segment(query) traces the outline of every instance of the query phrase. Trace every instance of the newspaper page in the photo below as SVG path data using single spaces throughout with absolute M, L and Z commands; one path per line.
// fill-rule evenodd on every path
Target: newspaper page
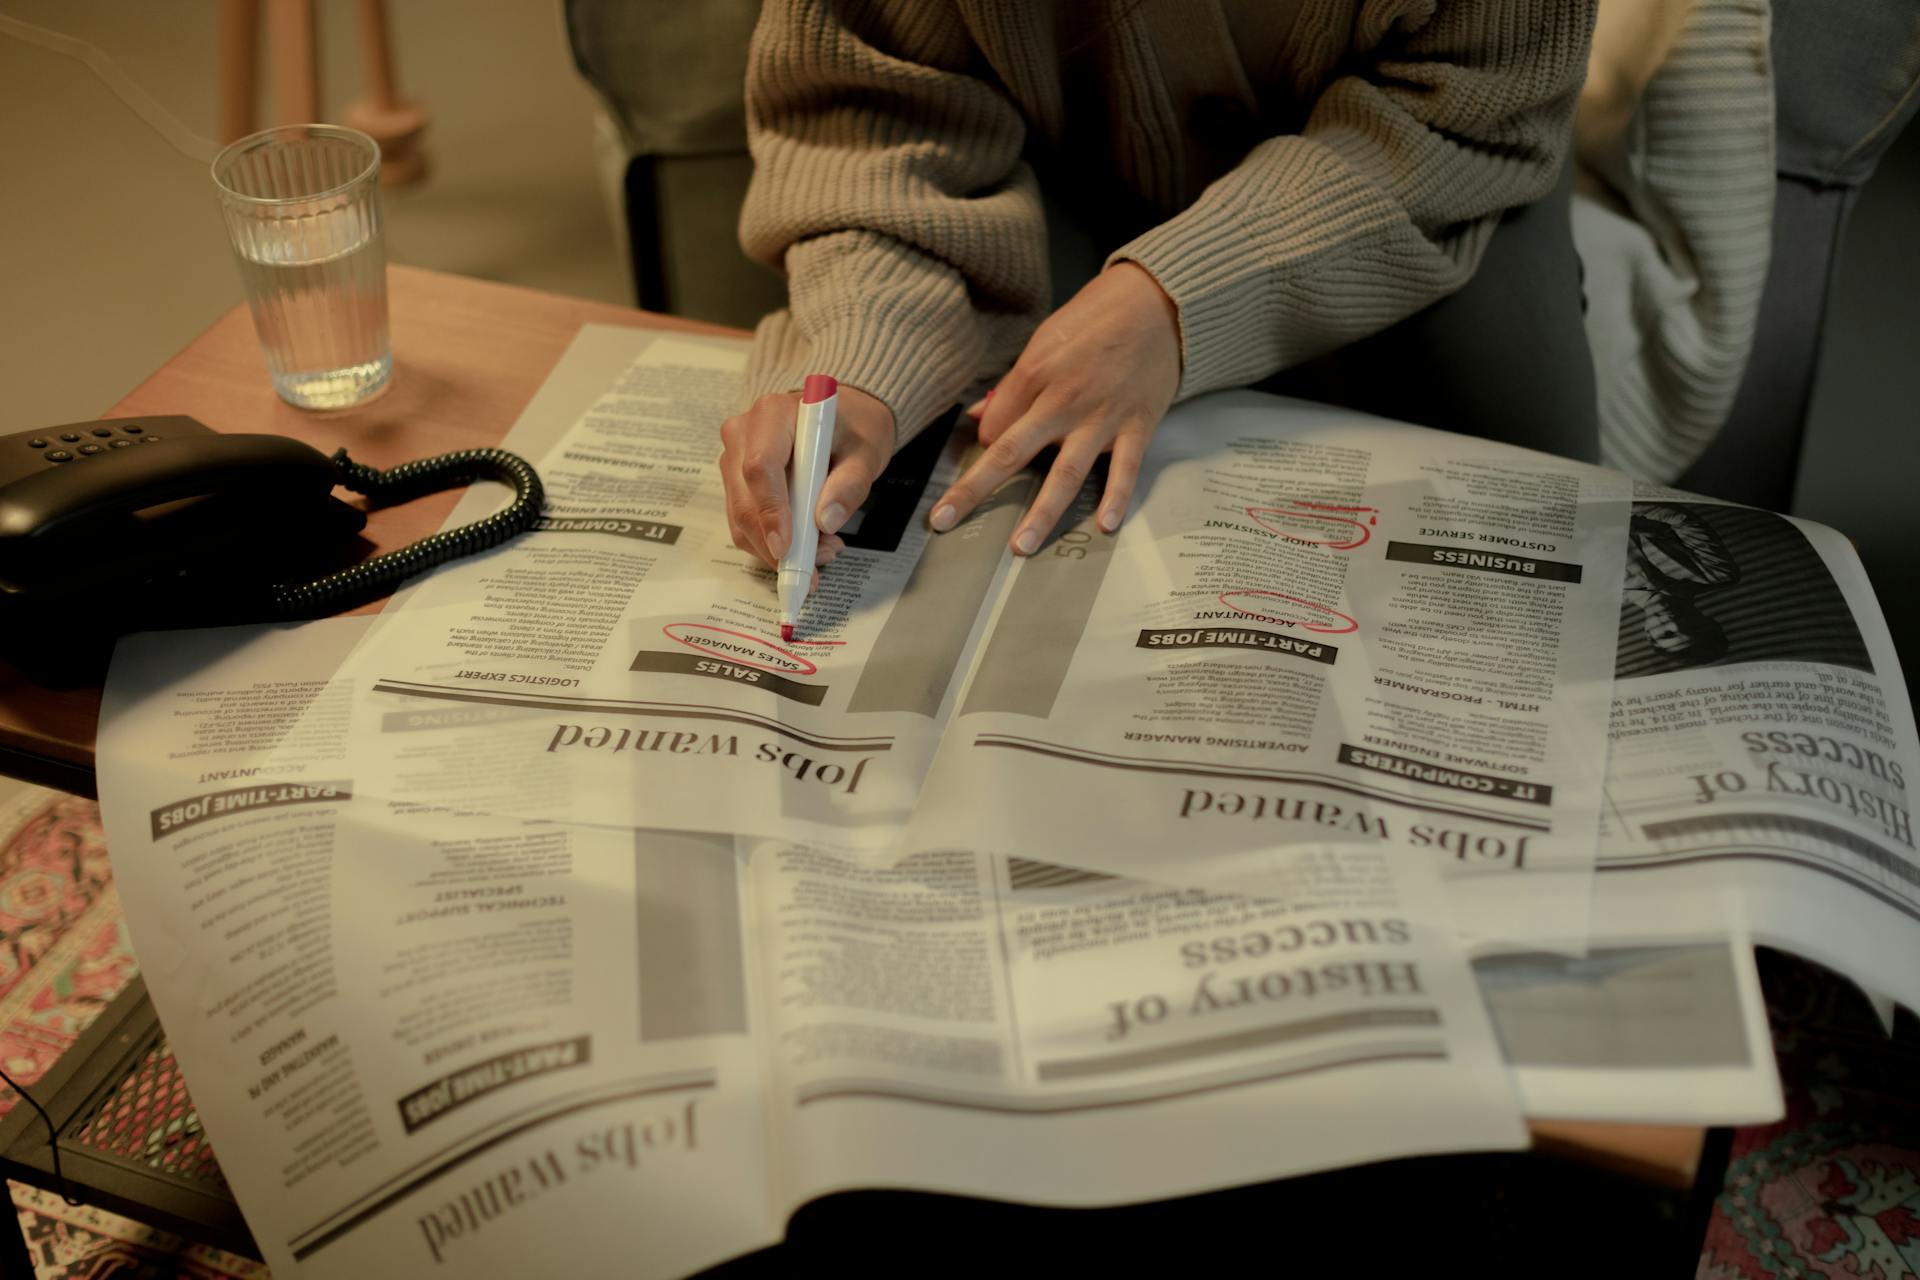
M 1059 1205 L 1113 1204 L 1246 1183 L 1366 1160 L 1435 1152 L 1524 1146 L 1528 1140 L 1431 867 L 1388 846 L 1292 854 L 1265 899 L 1135 882 L 1052 864 L 951 850 L 918 852 L 892 865 L 816 846 L 764 842 L 752 854 L 761 953 L 758 967 L 783 1201 L 792 1204 L 836 1189 L 896 1185 Z
M 957 455 L 938 429 L 902 453 L 844 534 L 848 549 L 822 574 L 794 642 L 780 640 L 773 573 L 731 545 L 717 473 L 718 426 L 732 405 L 745 344 L 587 326 L 505 444 L 538 461 L 547 489 L 546 516 L 535 531 L 482 557 L 445 566 L 390 605 L 342 674 L 359 689 L 354 752 L 391 798 L 543 819 L 886 843 L 909 814 L 951 700 L 950 687 L 1019 509 L 1009 501 L 989 502 L 956 533 L 933 539 L 924 508 L 956 474 Z M 457 522 L 490 501 L 483 493 L 454 514 Z
M 784 1220 L 768 1197 L 765 1110 L 759 1055 L 749 1037 L 731 840 L 452 814 L 366 795 L 364 765 L 346 750 L 350 691 L 327 680 L 367 621 L 345 618 L 294 629 L 249 628 L 136 637 L 124 642 L 107 695 L 100 738 L 102 808 L 130 929 L 155 1003 L 231 1187 L 276 1276 L 624 1274 L 678 1276 L 779 1238 Z
M 926 508 L 959 470 L 964 439 L 930 438 L 898 459 L 812 596 L 798 643 L 779 640 L 771 573 L 730 545 L 713 458 L 744 348 L 735 342 L 586 329 L 555 375 L 556 394 L 532 404 L 506 443 L 540 459 L 551 490 L 542 528 L 484 557 L 444 567 L 388 610 L 347 668 L 358 690 L 354 751 L 390 797 L 524 817 L 819 840 L 885 851 L 968 846 L 1182 883 L 1250 872 L 1234 858 L 1303 839 L 1336 848 L 1385 838 L 1428 850 L 1462 883 L 1461 926 L 1477 938 L 1577 950 L 1584 933 L 1613 632 L 1626 504 L 1622 478 L 1592 467 L 1253 393 L 1211 397 L 1175 412 L 1155 438 L 1137 510 L 1117 539 L 1092 532 L 1084 510 L 1035 557 L 1015 566 L 1004 545 L 1032 481 L 1016 480 L 947 536 L 926 532 Z M 930 788 L 922 784 L 958 708 L 962 731 Z M 1167 833 L 1184 849 L 1181 867 L 1156 869 Z M 1060 793 L 1102 798 L 1088 810 L 1053 805 Z M 979 650 L 967 702 L 956 691 Z
M 1091 488 L 1060 535 L 1015 569 L 994 603 L 988 632 L 906 838 L 906 848 L 977 847 L 1156 881 L 1193 884 L 1254 876 L 1273 848 L 1343 849 L 1382 841 L 1424 851 L 1449 874 L 1461 928 L 1478 940 L 1578 951 L 1585 939 L 1629 488 L 1616 472 L 1250 391 L 1207 396 L 1170 412 L 1147 454 L 1134 511 L 1116 538 L 1095 531 Z
M 1910 776 L 1920 765 L 1913 713 L 1894 647 L 1859 560 L 1844 538 L 1824 525 L 1649 487 L 1635 501 L 1622 612 L 1599 872 L 1614 893 L 1637 893 L 1644 902 L 1695 890 L 1737 895 L 1755 940 L 1806 955 L 1911 1008 L 1920 1008 L 1920 863 L 1915 854 Z
M 346 1276 L 394 1268 L 477 1276 L 553 1271 L 675 1276 L 777 1239 L 793 1207 L 840 1186 L 901 1184 L 1055 1203 L 1107 1203 L 1202 1190 L 1377 1157 L 1526 1144 L 1517 1105 L 1428 865 L 1386 848 L 1295 858 L 1288 898 L 1256 902 L 966 854 L 922 854 L 891 867 L 806 846 L 767 846 L 744 872 L 731 837 L 523 820 L 425 807 L 363 790 L 348 746 L 351 687 L 328 679 L 369 621 L 340 619 L 297 628 L 243 628 L 131 638 L 115 671 L 102 730 L 104 817 L 149 987 L 250 1227 L 279 1275 Z

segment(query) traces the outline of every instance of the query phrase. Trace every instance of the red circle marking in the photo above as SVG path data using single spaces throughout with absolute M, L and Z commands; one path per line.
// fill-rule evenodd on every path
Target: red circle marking
M 1336 550 L 1351 550 L 1363 545 L 1371 536 L 1370 527 L 1354 519 L 1320 512 L 1335 510 L 1370 510 L 1366 508 L 1331 508 L 1312 503 L 1300 502 L 1289 508 L 1263 507 L 1248 507 L 1244 509 L 1249 517 L 1268 531 L 1287 538 Z M 1347 542 L 1336 542 L 1330 539 L 1310 539 L 1274 526 L 1262 518 L 1263 514 L 1334 523 L 1348 526 L 1357 531 L 1358 536 Z M 1299 508 L 1316 508 L 1310 512 Z
M 807 659 L 751 634 L 707 624 L 685 623 L 669 623 L 662 627 L 663 634 L 673 641 L 707 655 L 759 669 L 786 675 L 814 675 L 819 669 Z M 714 649 L 676 633 L 675 628 L 691 631 L 716 633 L 747 642 L 763 653 L 780 655 L 797 664 L 796 668 L 776 666 L 731 652 Z
M 1322 605 L 1273 591 L 1257 589 L 1241 589 L 1221 593 L 1218 599 L 1223 606 L 1256 620 L 1283 625 L 1299 625 L 1306 630 L 1331 635 L 1351 633 L 1358 630 L 1358 622 L 1350 616 Z M 1261 613 L 1236 603 L 1231 597 L 1251 596 L 1278 599 L 1318 612 L 1345 625 L 1328 626 Z

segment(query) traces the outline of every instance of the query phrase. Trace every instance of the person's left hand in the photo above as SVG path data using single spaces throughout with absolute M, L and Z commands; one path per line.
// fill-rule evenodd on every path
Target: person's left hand
M 1098 526 L 1108 534 L 1117 530 L 1128 506 L 1145 447 L 1178 390 L 1182 365 L 1176 306 L 1148 272 L 1131 262 L 1119 262 L 1104 270 L 1040 325 L 1013 367 L 984 402 L 968 411 L 979 418 L 979 439 L 988 448 L 934 506 L 930 523 L 937 533 L 951 529 L 1008 478 L 1027 465 L 1045 446 L 1058 445 L 1058 453 L 1036 498 L 1009 541 L 1016 555 L 1032 555 L 1071 503 L 1102 453 L 1112 452 L 1105 490 L 1098 509 Z

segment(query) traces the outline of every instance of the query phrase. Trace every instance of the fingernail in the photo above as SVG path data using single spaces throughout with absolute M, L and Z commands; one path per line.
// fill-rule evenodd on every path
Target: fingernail
M 981 402 L 982 406 L 989 404 L 997 390 L 997 387 L 990 388 Z
M 819 526 L 823 532 L 830 534 L 835 533 L 846 521 L 848 514 L 843 504 L 836 501 L 827 505 L 819 516 Z
M 935 532 L 945 532 L 951 529 L 957 521 L 957 511 L 951 503 L 941 505 L 935 509 L 930 518 L 930 525 Z
M 776 561 L 783 557 L 788 547 L 788 540 L 783 531 L 776 528 L 769 528 L 766 532 L 766 539 L 768 550 L 772 558 Z
M 1019 534 L 1015 540 L 1014 546 L 1017 553 L 1024 556 L 1031 555 L 1037 549 L 1040 539 L 1038 532 L 1032 529 L 1027 529 Z
M 1099 525 L 1103 531 L 1110 534 L 1116 531 L 1121 521 L 1121 513 L 1117 510 L 1110 509 L 1101 513 L 1099 517 Z

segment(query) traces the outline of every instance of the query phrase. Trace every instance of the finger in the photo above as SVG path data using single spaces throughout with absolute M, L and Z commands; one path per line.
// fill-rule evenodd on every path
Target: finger
M 791 543 L 787 469 L 793 447 L 794 419 L 789 397 L 769 398 L 756 403 L 749 415 L 751 422 L 741 444 L 740 473 L 744 490 L 744 522 L 758 533 L 756 550 L 769 565 L 777 562 Z
M 1026 415 L 1031 412 L 1039 392 L 1039 387 L 1017 364 L 982 402 L 982 412 L 978 420 L 977 437 L 983 445 L 990 445 L 1010 430 Z M 1005 390 L 1005 395 L 995 394 Z
M 845 549 L 845 542 L 838 536 L 823 534 L 820 539 L 816 550 L 815 561 L 816 567 L 822 567 L 833 562 Z
M 978 422 L 983 416 L 987 407 L 994 397 L 996 388 L 990 388 L 983 397 L 967 407 L 965 411 L 966 415 Z
M 992 442 L 935 504 L 930 517 L 930 525 L 935 532 L 944 532 L 953 528 L 1008 479 L 1026 466 L 1037 452 L 1058 435 L 1058 427 L 1052 421 L 1024 420 Z
M 1103 433 L 1082 429 L 1063 442 L 1038 494 L 1010 540 L 1010 545 L 1015 554 L 1027 556 L 1038 550 L 1042 541 L 1075 499 L 1100 453 Z
M 824 534 L 834 534 L 845 524 L 850 515 L 866 501 L 874 481 L 884 467 L 886 459 L 878 448 L 856 441 L 846 454 L 833 460 L 815 508 L 815 523 Z
M 736 457 L 732 452 L 723 452 L 719 461 L 723 482 L 726 517 L 733 546 L 760 559 L 765 560 L 764 545 L 759 536 L 758 524 L 752 519 L 747 494 Z
M 1102 531 L 1112 535 L 1119 528 L 1130 506 L 1149 434 L 1136 423 L 1122 429 L 1113 442 L 1104 494 L 1098 511 L 1097 522 Z

